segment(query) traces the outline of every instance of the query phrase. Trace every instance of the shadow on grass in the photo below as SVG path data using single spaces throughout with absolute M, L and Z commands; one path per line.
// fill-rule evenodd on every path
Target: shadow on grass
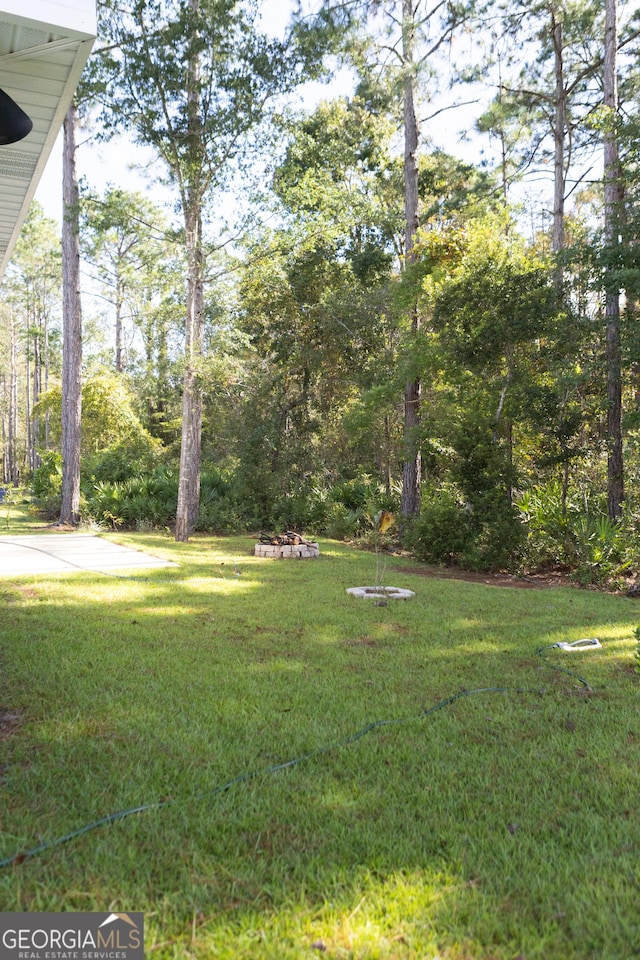
M 179 578 L 159 571 L 141 581 L 84 574 L 3 585 L 3 702 L 22 719 L 2 748 L 3 854 L 9 854 L 128 807 L 172 801 L 87 834 L 0 875 L 0 907 L 4 910 L 143 909 L 151 957 L 294 958 L 324 954 L 331 957 L 442 958 L 622 957 L 631 955 L 638 888 L 638 743 L 637 684 L 618 669 L 632 653 L 633 606 L 624 599 L 561 590 L 520 594 L 447 581 L 421 582 L 414 601 L 379 608 L 344 595 L 355 577 L 365 583 L 371 557 L 340 547 L 336 556 L 302 564 L 256 561 L 240 551 L 245 542 L 207 539 L 170 554 L 186 561 Z M 596 691 L 588 696 L 570 679 L 543 669 L 533 653 L 546 642 L 592 634 L 596 629 L 615 646 L 579 662 Z M 489 693 L 457 702 L 429 719 L 418 714 L 455 691 L 496 685 L 531 688 L 532 693 Z M 220 784 L 334 745 L 330 750 L 284 770 L 254 776 L 221 792 Z M 390 718 L 408 722 L 376 729 L 348 746 L 343 741 L 372 721 Z M 196 581 L 204 569 L 216 569 L 216 576 Z

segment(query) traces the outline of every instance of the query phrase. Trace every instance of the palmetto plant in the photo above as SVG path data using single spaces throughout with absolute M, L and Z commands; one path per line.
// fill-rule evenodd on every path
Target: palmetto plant
M 580 580 L 599 582 L 622 574 L 631 564 L 632 560 L 627 556 L 628 536 L 623 523 L 619 521 L 613 521 L 606 515 L 591 516 L 583 515 L 573 529 L 577 556 L 578 576 Z
M 517 505 L 521 519 L 527 531 L 525 563 L 532 568 L 558 564 L 571 567 L 579 581 L 585 583 L 603 583 L 619 577 L 629 569 L 638 556 L 638 542 L 634 520 L 631 514 L 614 521 L 601 512 L 598 505 L 590 503 L 587 497 L 582 498 L 575 496 L 563 502 L 560 483 L 553 482 L 543 486 L 537 486 L 525 492 L 518 498 Z

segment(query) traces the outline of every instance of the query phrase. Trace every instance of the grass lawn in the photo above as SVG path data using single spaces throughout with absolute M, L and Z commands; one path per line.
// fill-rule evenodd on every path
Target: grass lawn
M 31 496 L 22 489 L 16 489 L 9 485 L 1 488 L 5 491 L 5 495 L 0 502 L 0 536 L 14 536 L 29 535 L 42 531 L 43 521 L 31 507 Z
M 179 561 L 182 566 L 125 579 L 81 572 L 0 581 L 0 713 L 4 719 L 0 751 L 0 858 L 30 850 L 119 811 L 149 805 L 148 809 L 89 831 L 0 870 L 0 911 L 144 911 L 147 957 L 234 960 L 296 960 L 315 957 L 393 960 L 620 960 L 640 955 L 640 676 L 634 670 L 639 601 L 577 589 L 518 590 L 423 577 L 398 570 L 406 561 L 389 557 L 384 581 L 416 591 L 415 599 L 380 605 L 346 596 L 345 588 L 373 582 L 375 557 L 326 540 L 319 561 L 271 561 L 252 558 L 250 539 L 195 538 L 186 546 L 160 534 L 115 535 L 113 539 Z M 549 643 L 598 636 L 603 648 L 588 652 L 535 651 Z M 427 715 L 424 711 L 462 691 L 470 693 Z M 353 738 L 377 720 L 398 720 Z M 556 664 L 585 677 L 590 690 L 574 675 L 551 669 Z M 301 763 L 273 770 L 296 757 Z

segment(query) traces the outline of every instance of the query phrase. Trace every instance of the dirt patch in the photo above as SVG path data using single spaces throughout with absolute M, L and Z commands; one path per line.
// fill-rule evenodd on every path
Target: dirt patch
M 558 587 L 576 586 L 565 573 L 557 572 L 521 576 L 499 573 L 478 573 L 457 568 L 422 565 L 420 566 L 406 566 L 394 568 L 399 572 L 430 578 L 443 579 L 452 579 L 492 586 L 525 589 L 547 589 Z
M 368 636 L 364 636 L 359 638 L 349 639 L 344 642 L 344 646 L 349 647 L 375 647 L 379 645 L 376 640 Z
M 21 715 L 16 711 L 0 709 L 0 741 L 9 737 L 14 733 L 20 724 L 21 720 Z

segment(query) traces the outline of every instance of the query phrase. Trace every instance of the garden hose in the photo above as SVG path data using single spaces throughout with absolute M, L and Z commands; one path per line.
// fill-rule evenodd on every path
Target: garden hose
M 590 649 L 601 647 L 600 641 L 594 638 L 586 640 L 579 640 L 572 643 L 560 642 L 554 643 L 540 648 L 536 651 L 536 655 L 544 660 L 546 667 L 565 674 L 572 677 L 578 681 L 588 692 L 592 692 L 592 688 L 586 679 L 574 672 L 557 664 L 548 663 L 544 656 L 545 651 L 555 649 L 567 650 Z
M 352 744 L 380 728 L 407 724 L 430 716 L 462 699 L 484 694 L 510 693 L 542 695 L 545 691 L 523 687 L 493 686 L 459 691 L 412 717 L 376 720 L 369 723 L 343 740 L 289 760 L 244 773 L 218 786 L 186 798 L 174 798 L 155 801 L 115 812 L 59 837 L 29 849 L 21 851 L 0 860 L 0 868 L 17 866 L 28 860 L 74 840 L 89 832 L 114 823 L 136 814 L 156 810 L 188 800 L 199 800 L 216 796 L 227 792 L 236 786 L 292 768 L 306 762 L 317 759 L 329 753 Z M 570 670 L 546 661 L 545 651 L 560 647 L 560 644 L 551 644 L 537 650 L 536 655 L 542 659 L 546 667 L 559 671 L 577 680 L 589 692 L 593 691 L 587 680 Z

